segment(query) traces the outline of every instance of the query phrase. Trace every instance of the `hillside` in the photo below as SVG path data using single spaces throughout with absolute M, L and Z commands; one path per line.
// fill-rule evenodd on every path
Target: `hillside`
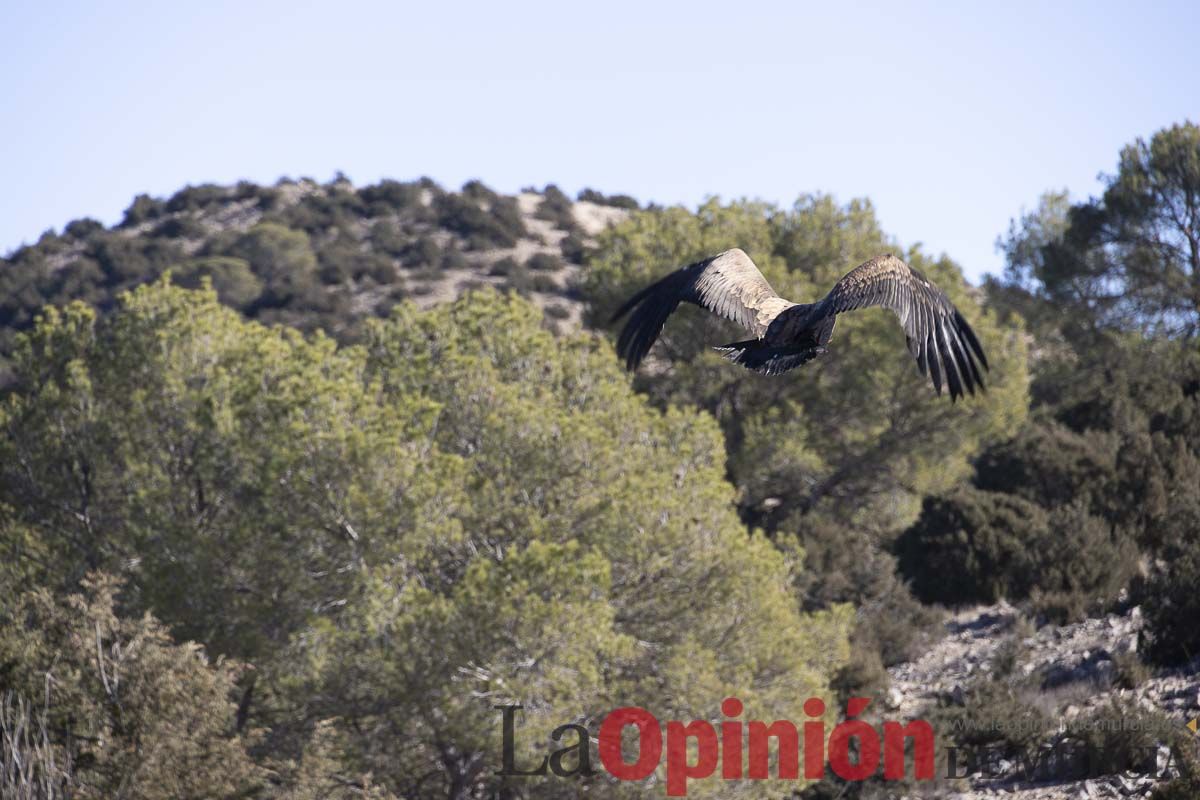
M 196 286 L 204 276 L 212 280 L 223 301 L 257 320 L 288 323 L 304 330 L 323 329 L 344 340 L 354 339 L 363 318 L 385 316 L 396 302 L 407 297 L 422 307 L 451 299 L 469 287 L 485 285 L 514 290 L 540 305 L 550 326 L 578 327 L 581 309 L 575 285 L 584 251 L 602 228 L 626 217 L 636 202 L 627 197 L 608 198 L 591 190 L 574 202 L 553 186 L 511 197 L 499 195 L 475 181 L 455 193 L 425 179 L 410 183 L 387 181 L 357 189 L 343 178 L 324 184 L 304 179 L 281 181 L 269 188 L 252 184 L 190 186 L 163 200 L 140 195 L 127 210 L 121 223 L 110 229 L 88 218 L 75 221 L 0 260 L 0 360 L 9 354 L 15 332 L 27 328 L 43 305 L 81 300 L 107 310 L 119 292 L 153 279 L 169 269 L 179 285 Z

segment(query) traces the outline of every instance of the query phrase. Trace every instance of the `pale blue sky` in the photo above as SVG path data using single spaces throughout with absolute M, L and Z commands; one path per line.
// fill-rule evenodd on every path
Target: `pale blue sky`
M 1097 173 L 1114 170 L 1120 146 L 1183 119 L 1200 120 L 1200 3 L 669 3 L 642 2 L 336 3 L 20 3 L 0 1 L 0 254 L 83 215 L 114 223 L 137 192 L 167 196 L 185 184 L 309 176 L 325 181 L 340 169 L 358 184 L 428 175 L 449 188 L 476 177 L 502 192 L 553 181 L 571 194 L 586 186 L 666 204 L 745 195 L 788 204 L 802 192 L 831 191 L 841 200 L 869 196 L 889 234 L 957 259 L 971 278 L 1002 267 L 993 242 L 1045 189 L 1065 187 L 1081 197 L 1098 192 Z

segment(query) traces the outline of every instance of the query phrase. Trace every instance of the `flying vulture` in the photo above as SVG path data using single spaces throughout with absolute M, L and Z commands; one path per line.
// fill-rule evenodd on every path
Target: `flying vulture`
M 636 370 L 681 300 L 697 304 L 744 327 L 754 338 L 714 348 L 735 363 L 766 375 L 777 375 L 801 365 L 826 352 L 838 313 L 879 305 L 895 313 L 906 334 L 907 345 L 922 374 L 930 377 L 938 396 L 945 380 L 952 400 L 985 387 L 979 367 L 988 370 L 988 361 L 974 332 L 943 291 L 903 261 L 890 254 L 879 256 L 860 265 L 841 278 L 824 298 L 812 304 L 796 304 L 778 296 L 746 253 L 735 248 L 679 269 L 634 295 L 612 316 L 612 322 L 633 311 L 618 340 L 618 350 L 630 370 Z

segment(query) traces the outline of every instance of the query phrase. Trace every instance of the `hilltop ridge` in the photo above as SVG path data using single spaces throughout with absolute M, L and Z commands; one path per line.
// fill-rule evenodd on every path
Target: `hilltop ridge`
M 309 179 L 282 179 L 271 187 L 244 182 L 229 187 L 210 184 L 186 187 L 167 199 L 138 195 L 117 225 L 108 227 L 88 217 L 70 222 L 61 233 L 50 231 L 0 260 L 0 360 L 10 351 L 15 333 L 28 327 L 42 307 L 81 300 L 107 310 L 120 292 L 170 271 L 176 282 L 189 287 L 208 277 L 224 302 L 263 322 L 284 322 L 308 331 L 319 327 L 340 338 L 353 339 L 363 318 L 385 315 L 398 300 L 410 299 L 422 307 L 453 298 L 468 288 L 485 285 L 518 292 L 542 307 L 550 326 L 579 326 L 581 305 L 573 286 L 586 250 L 602 229 L 627 217 L 639 204 L 627 196 L 609 197 L 589 189 L 573 201 L 553 185 L 512 196 L 500 194 L 474 180 L 455 193 L 428 179 L 406 182 L 388 180 L 357 188 L 341 175 L 326 184 Z

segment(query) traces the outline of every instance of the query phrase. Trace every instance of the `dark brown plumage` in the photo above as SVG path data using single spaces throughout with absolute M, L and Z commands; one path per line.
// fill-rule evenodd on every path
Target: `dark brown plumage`
M 885 307 L 896 313 L 905 332 L 908 348 L 923 375 L 928 375 L 940 396 L 944 379 L 952 400 L 985 388 L 980 367 L 986 372 L 989 364 L 974 331 L 942 291 L 903 261 L 889 254 L 873 258 L 847 273 L 822 300 L 811 304 L 795 304 L 778 296 L 746 253 L 736 248 L 679 269 L 633 296 L 613 315 L 612 322 L 633 311 L 618 339 L 618 351 L 631 371 L 641 363 L 679 302 L 691 302 L 745 327 L 755 338 L 715 348 L 735 363 L 771 376 L 790 370 L 826 352 L 837 314 L 865 307 Z

